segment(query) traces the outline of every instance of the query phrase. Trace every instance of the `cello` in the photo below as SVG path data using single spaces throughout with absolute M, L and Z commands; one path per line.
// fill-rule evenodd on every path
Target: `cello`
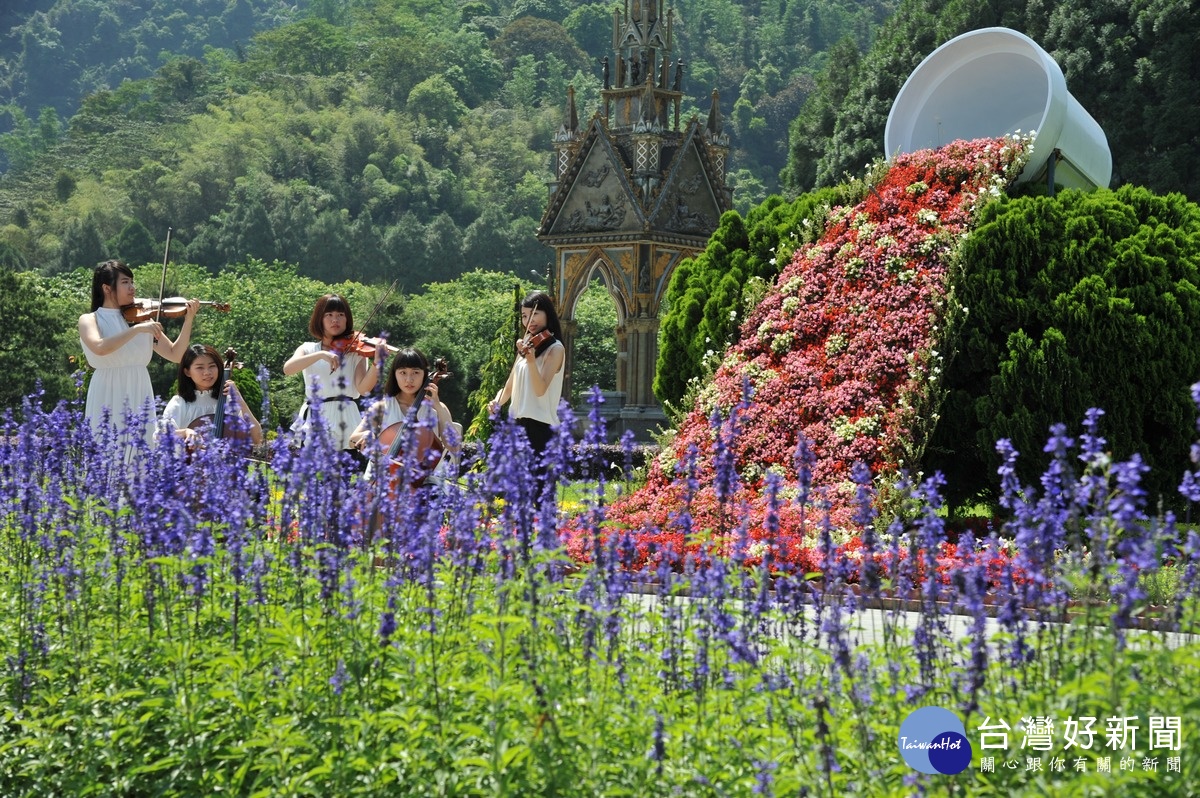
M 441 462 L 446 447 L 434 428 L 423 424 L 416 425 L 412 443 L 408 444 L 411 436 L 405 435 L 406 427 L 412 425 L 419 404 L 410 411 L 412 418 L 393 423 L 381 431 L 378 437 L 379 443 L 387 448 L 383 459 L 387 466 L 390 481 L 394 486 L 405 468 L 415 465 L 416 477 L 412 482 L 412 488 L 420 487 Z M 420 393 L 424 397 L 430 384 L 436 385 L 450 375 L 447 358 L 441 357 L 434 360 L 432 369 Z M 406 445 L 413 446 L 414 456 L 406 459 L 401 456 Z

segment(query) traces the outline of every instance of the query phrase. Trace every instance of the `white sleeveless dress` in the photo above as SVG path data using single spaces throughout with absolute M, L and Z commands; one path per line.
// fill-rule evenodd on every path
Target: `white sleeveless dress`
M 98 430 L 105 407 L 111 411 L 111 422 L 120 433 L 124 431 L 124 414 L 126 406 L 136 413 L 145 412 L 145 422 L 143 432 L 148 444 L 153 445 L 156 418 L 153 391 L 147 367 L 153 354 L 153 337 L 148 334 L 138 334 L 117 350 L 106 355 L 97 355 L 81 342 L 87 361 L 95 370 L 91 376 L 85 406 L 85 417 L 93 430 Z M 101 337 L 106 338 L 120 334 L 129 328 L 120 309 L 102 307 L 93 312 Z
M 306 398 L 291 428 L 293 432 L 306 438 L 311 425 L 311 416 L 316 408 L 307 400 L 314 378 L 317 382 L 317 395 L 322 400 L 319 405 L 321 415 L 336 449 L 351 449 L 350 436 L 360 423 L 362 416 L 357 401 L 361 395 L 354 383 L 355 370 L 363 358 L 354 352 L 343 356 L 340 367 L 334 369 L 325 361 L 318 361 L 303 370 Z M 321 350 L 321 343 L 313 341 L 302 345 L 300 354 L 311 354 Z

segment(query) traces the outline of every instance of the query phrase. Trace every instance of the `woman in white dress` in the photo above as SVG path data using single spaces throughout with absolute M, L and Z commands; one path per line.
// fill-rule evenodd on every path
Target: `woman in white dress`
M 181 331 L 175 341 L 168 338 L 159 322 L 151 320 L 132 325 L 124 318 L 122 307 L 132 305 L 135 298 L 132 270 L 120 260 L 108 260 L 98 265 L 93 274 L 91 312 L 79 316 L 78 331 L 87 361 L 95 370 L 90 379 L 84 415 L 94 432 L 98 432 L 106 412 L 110 414 L 109 424 L 115 427 L 119 436 L 125 432 L 125 414 L 127 409 L 144 420 L 140 429 L 148 444 L 152 445 L 155 429 L 154 395 L 147 367 L 154 352 L 172 362 L 179 362 L 187 348 L 193 321 L 200 302 L 193 299 L 188 302 Z M 127 450 L 127 458 L 133 453 L 131 448 Z
M 361 412 L 356 400 L 372 391 L 378 379 L 378 372 L 372 359 L 364 357 L 346 344 L 354 338 L 353 318 L 348 302 L 338 294 L 327 294 L 318 300 L 309 321 L 309 331 L 315 340 L 300 345 L 282 367 L 285 376 L 304 372 L 306 398 L 292 427 L 295 433 L 306 439 L 311 428 L 314 413 L 319 412 L 335 449 L 349 451 L 360 466 L 365 464 L 361 454 L 351 445 L 350 437 L 361 421 Z M 312 396 L 314 381 L 317 392 Z
M 227 417 L 226 423 L 233 425 L 232 416 L 237 416 L 254 444 L 262 443 L 261 426 L 246 403 L 232 379 L 224 380 L 224 365 L 215 348 L 197 343 L 189 347 L 181 359 L 178 377 L 178 392 L 167 404 L 162 417 L 164 431 L 172 431 L 186 443 L 196 442 L 202 434 L 189 426 L 199 419 L 216 414 L 219 396 L 223 390 L 226 398 L 225 413 Z

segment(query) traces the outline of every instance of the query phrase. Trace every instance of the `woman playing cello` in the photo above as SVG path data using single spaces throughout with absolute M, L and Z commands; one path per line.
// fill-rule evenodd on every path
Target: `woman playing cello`
M 163 413 L 162 420 L 166 429 L 173 429 L 175 434 L 187 442 L 194 442 L 202 433 L 191 427 L 197 420 L 217 414 L 219 401 L 223 393 L 225 398 L 224 409 L 225 416 L 237 416 L 237 421 L 227 417 L 226 422 L 233 429 L 244 428 L 255 445 L 262 442 L 261 426 L 248 406 L 232 379 L 225 380 L 223 361 L 213 347 L 196 343 L 187 349 L 180 363 L 178 378 L 178 393 L 168 403 Z
M 384 431 L 404 421 L 430 424 L 440 444 L 446 440 L 446 431 L 453 423 L 449 409 L 439 398 L 437 381 L 431 378 L 428 360 L 424 354 L 415 348 L 404 348 L 399 350 L 393 358 L 384 391 L 385 396 L 370 409 L 350 438 L 351 444 L 361 448 L 369 441 L 371 424 L 378 424 L 377 430 Z

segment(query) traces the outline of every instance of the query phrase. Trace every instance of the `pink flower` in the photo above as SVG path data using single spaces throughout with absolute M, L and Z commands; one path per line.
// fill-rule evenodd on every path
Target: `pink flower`
M 680 426 L 667 458 L 697 446 L 700 489 L 690 510 L 696 529 L 720 530 L 731 508 L 720 506 L 713 496 L 712 435 L 709 420 L 715 408 L 725 415 L 741 400 L 744 377 L 751 377 L 755 393 L 733 446 L 745 485 L 733 503 L 739 513 L 748 512 L 750 529 L 762 527 L 761 475 L 769 468 L 782 469 L 789 480 L 795 480 L 793 456 L 801 434 L 809 440 L 817 458 L 812 470 L 812 491 L 826 497 L 835 526 L 849 528 L 854 491 L 845 487 L 855 461 L 864 462 L 877 477 L 895 474 L 905 456 L 920 451 L 918 420 L 931 411 L 931 387 L 939 371 L 938 332 L 946 327 L 948 266 L 958 242 L 970 228 L 976 202 L 1023 157 L 1024 143 L 1000 139 L 955 142 L 945 147 L 899 156 L 878 184 L 853 208 L 834 209 L 823 238 L 814 246 L 800 248 L 780 274 L 773 289 L 743 321 L 739 343 L 732 347 L 698 404 Z M 667 519 L 679 508 L 684 492 L 672 483 L 674 471 L 655 466 L 645 487 L 611 506 L 607 518 L 629 529 L 666 529 Z M 800 538 L 819 517 L 810 507 L 804 529 L 792 530 Z

